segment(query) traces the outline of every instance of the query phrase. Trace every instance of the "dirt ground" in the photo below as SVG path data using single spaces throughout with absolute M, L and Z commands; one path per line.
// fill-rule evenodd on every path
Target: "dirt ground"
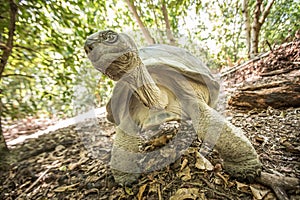
M 197 139 L 193 141 L 188 149 L 173 163 L 158 170 L 141 175 L 137 182 L 131 186 L 119 186 L 114 182 L 109 163 L 113 139 L 115 132 L 114 127 L 102 117 L 95 120 L 91 120 L 54 131 L 34 139 L 27 140 L 23 143 L 11 147 L 11 154 L 18 157 L 19 161 L 11 165 L 8 171 L 0 172 L 0 199 L 121 199 L 154 200 L 169 199 L 173 200 L 194 199 L 244 199 L 262 199 L 267 200 L 276 199 L 274 192 L 269 188 L 257 183 L 250 183 L 235 179 L 226 173 L 222 168 L 222 161 L 215 150 L 209 153 L 206 157 L 209 161 L 200 159 L 199 152 L 202 142 Z M 300 107 L 279 109 L 272 108 L 244 110 L 232 109 L 227 107 L 223 114 L 236 126 L 242 128 L 257 151 L 263 166 L 263 171 L 273 174 L 300 178 Z M 300 199 L 300 190 L 286 191 L 290 199 Z M 6 134 L 7 140 L 13 139 Z
M 114 130 L 112 125 L 102 118 L 99 125 L 88 121 L 81 126 L 70 126 L 42 136 L 37 139 L 28 140 L 24 144 L 15 146 L 12 150 L 24 160 L 13 165 L 10 170 L 1 176 L 0 199 L 7 199 L 276 199 L 271 190 L 257 183 L 250 184 L 246 182 L 238 181 L 232 178 L 222 170 L 217 152 L 211 152 L 207 158 L 212 163 L 212 167 L 208 166 L 201 168 L 195 156 L 201 145 L 201 141 L 195 140 L 185 154 L 174 163 L 158 171 L 142 175 L 137 183 L 130 187 L 122 187 L 115 184 L 110 169 L 109 162 Z M 252 110 L 248 112 L 230 111 L 232 116 L 228 117 L 232 123 L 243 129 L 259 154 L 264 167 L 264 171 L 271 173 L 300 178 L 300 142 L 299 138 L 300 128 L 300 108 L 293 108 L 282 110 L 269 108 L 265 110 Z M 290 199 L 300 199 L 300 191 L 289 191 Z

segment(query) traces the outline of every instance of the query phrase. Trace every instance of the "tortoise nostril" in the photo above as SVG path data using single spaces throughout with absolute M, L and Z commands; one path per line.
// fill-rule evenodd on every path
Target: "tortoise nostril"
M 92 45 L 90 44 L 86 44 L 84 47 L 84 51 L 85 49 L 86 54 L 90 53 L 93 49 Z

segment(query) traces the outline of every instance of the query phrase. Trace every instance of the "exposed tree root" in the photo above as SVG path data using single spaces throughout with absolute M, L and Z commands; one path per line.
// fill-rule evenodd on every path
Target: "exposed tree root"
M 278 176 L 273 174 L 265 173 L 267 172 L 262 172 L 260 177 L 257 177 L 256 180 L 260 183 L 267 186 L 272 188 L 276 195 L 279 200 L 289 200 L 289 199 L 286 193 L 286 190 L 296 189 L 300 189 L 300 180 L 296 178 L 287 177 L 283 176 Z

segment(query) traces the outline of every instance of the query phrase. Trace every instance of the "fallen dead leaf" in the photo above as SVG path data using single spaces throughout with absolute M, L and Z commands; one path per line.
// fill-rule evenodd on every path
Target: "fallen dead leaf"
M 178 172 L 179 178 L 180 176 L 183 181 L 187 181 L 191 179 L 191 176 L 190 169 L 188 166 L 186 167 L 181 171 L 179 173 Z
M 68 165 L 68 169 L 72 171 L 73 170 L 79 166 L 80 166 L 80 163 L 78 162 L 76 163 L 71 163 Z
M 181 171 L 187 166 L 188 162 L 187 158 L 186 160 L 185 158 L 182 162 L 180 171 Z
M 247 193 L 249 193 L 249 189 L 248 191 L 249 188 L 249 185 L 242 183 L 241 183 L 237 181 L 236 180 L 237 189 L 240 191 Z
M 150 184 L 149 187 L 149 193 L 154 192 L 152 193 L 156 193 L 157 189 L 157 183 L 154 182 Z
M 260 143 L 262 143 L 266 142 L 267 139 L 265 139 L 267 138 L 261 135 L 257 135 L 256 137 L 255 135 L 255 140 Z
M 199 197 L 200 197 L 199 193 L 199 189 L 197 188 L 181 188 L 176 191 L 175 195 L 171 196 L 170 199 L 171 200 L 181 200 L 190 199 L 195 200 Z
M 201 170 L 213 171 L 212 170 L 214 169 L 214 166 L 203 156 L 198 152 L 196 152 L 197 159 L 196 160 L 195 167 Z
M 74 187 L 80 184 L 78 183 L 76 183 L 71 185 L 65 186 L 61 186 L 54 189 L 54 192 L 61 192 L 70 191 L 74 191 L 77 189 L 75 188 Z
M 252 186 L 250 186 L 251 191 L 254 197 L 259 200 L 263 199 L 270 191 L 271 190 L 258 189 Z
M 130 195 L 134 195 L 133 194 L 132 188 L 128 187 L 125 187 L 125 190 L 126 194 Z
M 214 183 L 218 185 L 222 185 L 223 182 L 221 178 L 216 178 L 215 180 L 214 178 Z
M 143 185 L 139 188 L 138 196 L 137 194 L 138 200 L 142 200 L 143 194 L 148 184 L 145 184 Z
M 92 175 L 88 177 L 87 177 L 85 181 L 87 183 L 93 183 L 99 180 L 100 179 L 102 178 L 97 175 L 95 176 L 96 175 Z
M 83 193 L 86 195 L 93 193 L 95 193 L 99 194 L 99 190 L 97 188 L 93 188 L 88 190 L 87 190 Z

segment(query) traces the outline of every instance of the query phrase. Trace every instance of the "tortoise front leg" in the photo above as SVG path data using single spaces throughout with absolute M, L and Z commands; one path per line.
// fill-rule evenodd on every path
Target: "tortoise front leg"
M 111 158 L 111 167 L 114 178 L 116 182 L 123 185 L 132 183 L 132 182 L 136 181 L 140 174 L 140 170 L 138 164 L 138 156 L 139 146 L 141 142 L 140 138 L 136 136 L 127 134 L 119 128 L 117 126 L 116 131 L 116 135 L 114 140 Z
M 204 100 L 200 99 L 193 104 L 197 104 L 199 108 L 200 113 L 196 113 L 192 106 L 190 112 L 191 116 L 194 126 L 199 138 L 208 142 L 218 151 L 221 157 L 224 161 L 223 165 L 225 170 L 233 176 L 239 178 L 253 180 L 256 176 L 260 175 L 262 165 L 254 148 L 250 142 L 243 133 L 242 130 L 236 127 L 226 120 L 225 118 L 212 108 L 207 105 Z

